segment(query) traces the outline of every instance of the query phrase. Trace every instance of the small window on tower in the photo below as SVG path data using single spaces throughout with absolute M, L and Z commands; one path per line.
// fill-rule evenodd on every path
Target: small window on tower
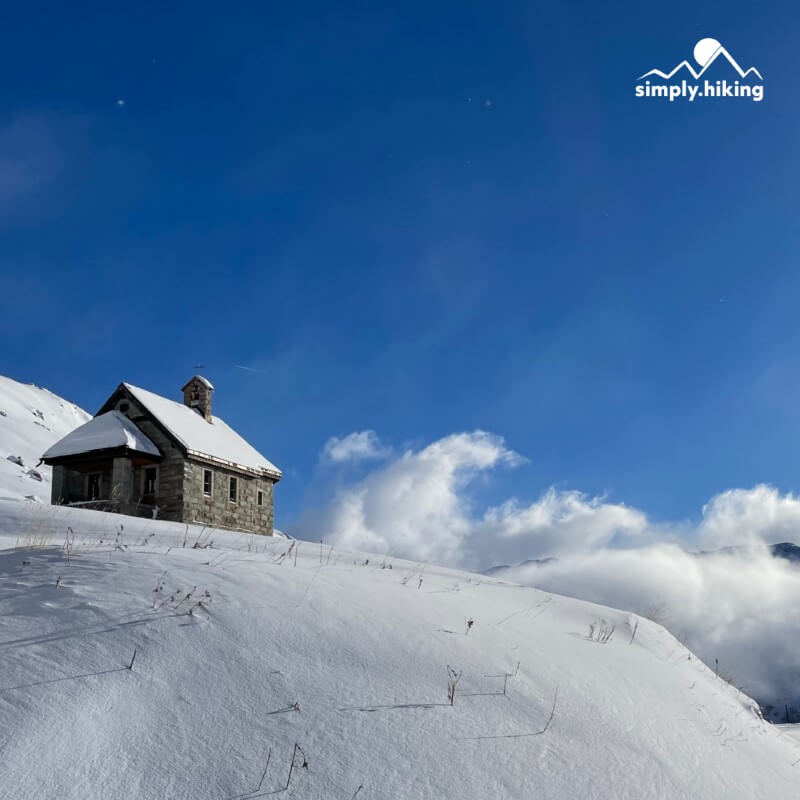
M 212 495 L 213 481 L 213 474 L 211 470 L 207 469 L 203 471 L 203 491 L 204 495 L 209 497 Z
M 237 503 L 237 488 L 238 490 L 237 482 L 237 478 L 231 477 L 229 479 L 229 501 L 233 503 Z
M 257 494 L 257 505 L 262 507 L 263 503 L 263 493 L 260 489 Z

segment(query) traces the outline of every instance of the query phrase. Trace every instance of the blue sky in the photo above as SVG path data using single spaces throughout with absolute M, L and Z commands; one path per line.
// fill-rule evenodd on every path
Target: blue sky
M 0 373 L 44 385 L 94 412 L 121 379 L 174 397 L 197 363 L 216 385 L 215 410 L 286 471 L 277 493 L 278 522 L 289 520 L 337 479 L 318 465 L 326 439 L 370 428 L 394 448 L 419 447 L 452 433 L 481 428 L 500 436 L 529 463 L 496 474 L 475 489 L 479 501 L 535 498 L 553 484 L 634 505 L 665 521 L 691 517 L 717 491 L 768 482 L 787 492 L 800 485 L 798 202 L 797 7 L 788 3 L 670 3 L 668 8 L 631 3 L 402 3 L 390 4 L 140 4 L 126 14 L 106 4 L 18 6 L 4 14 L 0 96 Z M 755 64 L 764 76 L 765 99 L 670 102 L 634 98 L 635 78 L 652 67 L 672 68 L 705 36 L 717 37 L 745 67 Z

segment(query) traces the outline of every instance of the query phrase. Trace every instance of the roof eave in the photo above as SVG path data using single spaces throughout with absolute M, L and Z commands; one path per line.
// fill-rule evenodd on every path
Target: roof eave
M 74 453 L 46 457 L 42 456 L 42 460 L 46 465 L 51 466 L 72 462 L 86 460 L 98 460 L 119 457 L 130 457 L 137 456 L 157 462 L 162 460 L 162 455 L 157 455 L 147 452 L 133 449 L 125 445 L 114 447 L 102 448 Z
M 282 477 L 282 472 L 265 467 L 252 467 L 240 464 L 194 450 L 187 450 L 186 455 L 188 459 L 211 465 L 223 467 L 229 470 L 257 477 L 265 477 L 277 483 Z

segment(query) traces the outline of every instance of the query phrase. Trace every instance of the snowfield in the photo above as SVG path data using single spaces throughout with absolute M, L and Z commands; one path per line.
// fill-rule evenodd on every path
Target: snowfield
M 49 470 L 30 474 L 42 452 L 90 416 L 45 390 L 0 378 L 0 758 L 1 800 L 246 800 L 274 795 L 305 800 L 469 800 L 547 799 L 794 800 L 800 795 L 800 737 L 793 726 L 773 726 L 763 721 L 754 702 L 714 674 L 661 626 L 631 614 L 474 574 L 343 550 L 322 544 L 255 536 L 49 505 Z
M 45 389 L 29 384 L 23 384 L 0 375 L 0 499 L 20 499 L 31 497 L 46 503 L 50 502 L 51 468 L 44 465 L 36 466 L 44 452 L 54 443 L 92 417 L 85 411 Z
M 241 800 L 278 793 L 286 798 L 495 798 L 766 799 L 796 798 L 800 789 L 800 743 L 761 719 L 754 702 L 713 674 L 662 627 L 633 615 L 472 574 L 333 549 L 317 543 L 287 541 L 31 503 L 4 501 L 0 511 L 0 796 L 20 800 L 46 798 Z M 452 706 L 448 701 L 448 665 L 461 675 Z M 299 750 L 287 786 L 295 743 Z

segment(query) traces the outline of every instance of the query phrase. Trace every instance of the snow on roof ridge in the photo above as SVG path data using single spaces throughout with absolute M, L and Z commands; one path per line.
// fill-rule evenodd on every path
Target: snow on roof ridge
M 208 422 L 194 410 L 183 403 L 167 398 L 145 389 L 123 381 L 124 386 L 191 455 L 225 463 L 229 465 L 259 472 L 265 471 L 280 479 L 282 472 L 220 418 L 214 415 Z

